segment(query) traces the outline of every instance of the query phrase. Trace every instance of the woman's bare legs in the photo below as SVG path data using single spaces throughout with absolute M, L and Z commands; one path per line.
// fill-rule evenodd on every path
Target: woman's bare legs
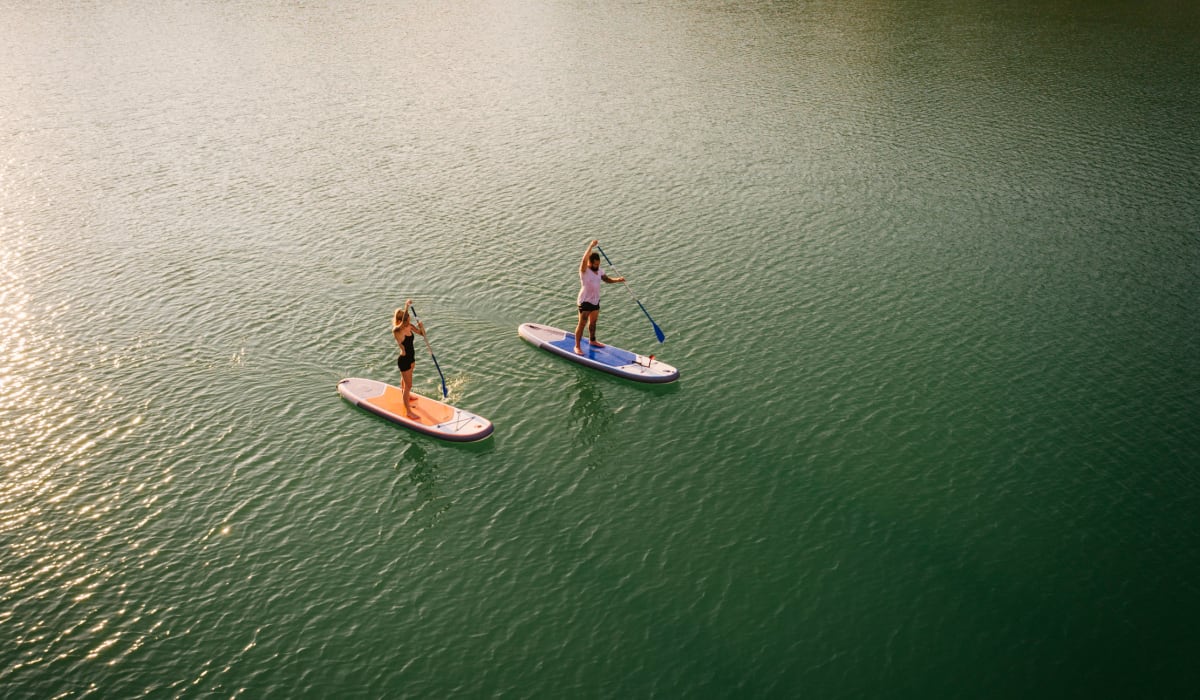
M 409 404 L 416 400 L 411 397 L 411 392 L 413 379 L 412 368 L 402 371 L 402 398 L 406 414 L 409 419 L 418 419 L 418 416 L 410 409 Z

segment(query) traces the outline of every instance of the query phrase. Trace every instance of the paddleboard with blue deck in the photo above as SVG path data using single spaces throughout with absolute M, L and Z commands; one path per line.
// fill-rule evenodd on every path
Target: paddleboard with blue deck
M 379 381 L 359 378 L 348 378 L 340 381 L 337 386 L 338 393 L 352 404 L 416 431 L 450 441 L 467 442 L 484 439 L 493 432 L 493 424 L 485 418 L 434 399 L 410 392 L 410 396 L 415 400 L 409 404 L 417 419 L 407 417 L 403 407 L 402 389 Z
M 574 334 L 560 329 L 538 324 L 526 323 L 518 326 L 518 333 L 525 340 L 533 345 L 578 363 L 636 381 L 659 383 L 671 382 L 679 378 L 679 370 L 658 360 L 606 344 L 602 347 L 593 347 L 585 337 L 580 344 L 583 355 L 574 354 Z

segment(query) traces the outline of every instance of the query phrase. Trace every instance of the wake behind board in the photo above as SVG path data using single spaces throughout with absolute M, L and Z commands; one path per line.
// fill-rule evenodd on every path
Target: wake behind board
M 676 368 L 654 359 L 609 345 L 594 348 L 586 338 L 581 341 L 582 356 L 574 354 L 574 334 L 560 329 L 538 324 L 526 323 L 519 326 L 518 333 L 525 340 L 538 347 L 584 365 L 636 381 L 659 383 L 671 382 L 679 378 L 679 372 Z
M 359 378 L 348 378 L 340 381 L 337 386 L 338 393 L 349 402 L 387 419 L 419 432 L 446 440 L 465 442 L 480 440 L 491 434 L 494 427 L 490 421 L 477 415 L 433 399 L 409 392 L 414 401 L 410 404 L 412 412 L 418 416 L 416 420 L 406 417 L 403 405 L 402 389 L 379 381 Z

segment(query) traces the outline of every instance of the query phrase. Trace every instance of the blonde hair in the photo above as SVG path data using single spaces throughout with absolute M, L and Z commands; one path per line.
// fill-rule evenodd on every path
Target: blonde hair
M 405 308 L 401 307 L 402 308 L 397 308 L 394 314 L 394 326 L 399 326 L 409 322 L 409 314 L 407 313 Z

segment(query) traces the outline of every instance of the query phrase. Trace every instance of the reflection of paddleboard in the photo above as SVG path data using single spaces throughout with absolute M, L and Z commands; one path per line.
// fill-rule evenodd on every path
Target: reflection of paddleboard
M 483 439 L 493 432 L 493 426 L 490 421 L 474 414 L 430 398 L 411 393 L 411 397 L 417 401 L 410 403 L 412 412 L 418 416 L 417 421 L 406 417 L 402 402 L 402 389 L 375 380 L 356 378 L 342 379 L 336 386 L 340 395 L 355 405 L 414 430 L 447 440 L 464 442 Z
M 586 338 L 581 343 L 582 356 L 574 354 L 574 334 L 563 330 L 538 324 L 525 323 L 519 326 L 518 331 L 521 337 L 535 346 L 557 354 L 567 359 L 626 378 L 644 382 L 661 383 L 674 381 L 680 376 L 677 369 L 660 361 L 609 345 L 602 347 L 593 347 Z

